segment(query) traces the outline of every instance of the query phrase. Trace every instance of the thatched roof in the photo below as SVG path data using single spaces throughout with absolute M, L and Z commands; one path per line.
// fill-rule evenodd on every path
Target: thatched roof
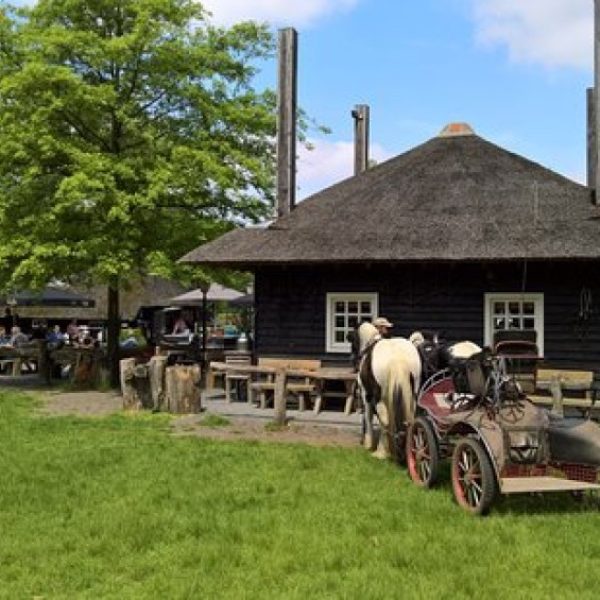
M 592 195 L 589 189 L 522 157 L 497 146 L 476 135 L 458 131 L 460 135 L 441 135 L 360 175 L 352 177 L 314 195 L 298 205 L 292 212 L 264 229 L 237 229 L 191 252 L 182 261 L 251 269 L 256 266 L 268 264 L 445 260 L 478 260 L 580 258 L 600 258 L 600 214 L 592 204 Z

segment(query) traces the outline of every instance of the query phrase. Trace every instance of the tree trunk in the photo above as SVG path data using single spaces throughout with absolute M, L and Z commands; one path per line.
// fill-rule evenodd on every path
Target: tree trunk
M 163 411 L 168 410 L 165 394 L 165 372 L 167 361 L 167 356 L 162 356 L 158 355 L 152 357 L 149 362 L 149 376 L 152 399 L 153 410 L 158 411 Z
M 200 380 L 200 369 L 198 365 L 189 366 L 181 365 L 167 367 L 165 373 L 165 391 L 170 413 L 199 413 L 201 410 L 201 397 L 200 388 L 198 384 Z
M 110 372 L 110 382 L 112 387 L 119 388 L 119 346 L 120 324 L 119 289 L 119 281 L 115 277 L 110 283 L 108 287 L 108 302 L 107 345 L 107 351 L 108 365 Z

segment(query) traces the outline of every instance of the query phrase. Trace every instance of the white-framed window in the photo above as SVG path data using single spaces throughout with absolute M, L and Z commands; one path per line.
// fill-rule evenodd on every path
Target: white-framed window
M 508 330 L 537 331 L 537 343 L 540 355 L 544 355 L 544 293 L 486 293 L 484 311 L 484 345 L 493 345 L 494 336 L 497 332 Z
M 326 298 L 326 351 L 334 353 L 345 353 L 350 352 L 350 344 L 347 340 L 347 334 L 364 320 L 372 320 L 378 313 L 378 293 L 327 293 Z

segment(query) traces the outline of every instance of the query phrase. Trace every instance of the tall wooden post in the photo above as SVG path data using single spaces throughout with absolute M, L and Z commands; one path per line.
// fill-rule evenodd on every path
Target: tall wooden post
M 361 104 L 356 106 L 351 114 L 354 120 L 354 174 L 356 175 L 368 169 L 369 157 L 369 137 L 370 115 L 370 110 L 368 105 Z
M 588 88 L 586 96 L 587 102 L 587 184 L 589 188 L 594 188 L 596 184 L 596 172 L 598 160 L 597 155 L 596 128 L 595 105 L 595 92 L 594 88 Z
M 274 398 L 274 422 L 278 425 L 283 426 L 286 422 L 286 396 L 285 392 L 286 376 L 286 372 L 284 368 L 278 369 L 275 375 Z
M 279 31 L 278 46 L 278 85 L 277 108 L 277 217 L 279 218 L 288 214 L 294 208 L 295 202 L 296 174 L 296 129 L 297 107 L 297 31 L 291 27 Z
M 600 167 L 599 163 L 600 157 L 600 153 L 598 150 L 598 145 L 600 141 L 600 108 L 599 104 L 600 100 L 600 0 L 594 0 L 594 87 L 595 91 L 594 95 L 594 125 L 595 151 L 593 155 L 594 161 L 594 174 L 595 203 L 598 204 L 600 200 Z

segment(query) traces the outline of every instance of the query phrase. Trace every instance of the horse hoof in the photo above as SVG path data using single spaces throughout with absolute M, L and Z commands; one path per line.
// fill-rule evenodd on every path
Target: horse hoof
M 374 445 L 372 436 L 366 435 L 365 436 L 363 442 L 364 447 L 369 451 L 372 451 Z
M 391 457 L 390 456 L 389 452 L 388 452 L 384 449 L 379 448 L 374 452 L 373 451 L 372 456 L 380 460 L 386 460 Z
M 376 406 L 377 415 L 382 425 L 386 428 L 389 424 L 389 418 L 388 411 L 386 405 L 382 402 L 378 402 Z

